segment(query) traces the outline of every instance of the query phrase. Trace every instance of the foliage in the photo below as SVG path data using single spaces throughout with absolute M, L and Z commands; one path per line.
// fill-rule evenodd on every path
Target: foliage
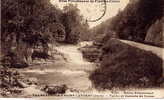
M 22 45 L 29 45 L 23 48 L 27 49 L 32 48 L 34 48 L 32 47 L 39 44 L 37 43 L 41 43 L 43 45 L 41 46 L 46 46 L 49 41 L 50 33 L 49 35 L 43 33 L 45 33 L 45 29 L 49 26 L 46 25 L 56 22 L 59 22 L 59 19 L 57 18 L 61 13 L 61 11 L 53 6 L 48 0 L 39 0 L 41 1 L 35 0 L 16 0 L 18 1 L 10 0 L 2 0 L 3 4 L 2 2 L 2 32 L 1 36 L 2 46 L 2 52 L 5 53 L 12 51 L 12 47 L 15 47 L 18 52 L 19 52 L 18 55 L 20 55 L 22 51 Z
M 78 49 L 82 52 L 83 56 L 83 59 L 84 57 L 87 61 L 92 62 L 98 62 L 99 58 L 101 54 L 101 50 L 99 50 L 97 46 L 91 45 L 93 46 L 86 45 L 88 46 L 85 46 L 81 48 Z
M 8 52 L 7 55 L 5 55 L 1 61 L 1 62 L 4 67 L 8 67 L 21 68 L 28 67 L 28 64 L 20 58 L 13 52 Z
M 2 31 L 1 38 L 2 52 L 4 56 L 9 52 L 14 52 L 19 59 L 26 59 L 31 56 L 32 56 L 32 49 L 37 47 L 42 46 L 46 54 L 47 52 L 48 54 L 48 43 L 53 43 L 56 41 L 61 42 L 65 41 L 69 43 L 77 43 L 80 37 L 82 26 L 82 18 L 79 13 L 79 10 L 74 6 L 73 5 L 69 6 L 65 6 L 64 11 L 61 10 L 55 6 L 51 4 L 49 0 L 15 0 L 17 1 L 11 0 L 2 0 Z
M 162 17 L 162 5 L 163 1 L 161 0 L 153 1 L 155 0 L 148 0 L 150 1 L 144 0 L 138 0 L 134 2 L 132 0 L 123 11 L 118 14 L 118 18 L 121 20 L 118 22 L 116 20 L 116 24 L 114 24 L 114 27 L 116 27 L 116 29 L 114 29 L 118 34 L 120 38 L 126 39 L 130 39 L 135 41 L 139 41 L 139 42 L 144 40 L 146 35 L 146 33 L 151 24 L 157 20 L 158 19 Z M 149 13 L 151 12 L 156 12 L 154 13 Z
M 71 4 L 69 5 L 64 7 L 64 12 L 61 18 L 61 20 L 63 24 L 65 27 L 66 37 L 65 42 L 70 43 L 75 43 L 75 44 L 79 41 L 80 35 L 80 33 L 81 35 L 83 31 L 81 30 L 84 30 L 83 23 L 82 24 L 83 20 L 82 16 L 80 16 L 80 10 L 75 6 Z M 87 28 L 86 26 L 85 30 Z
M 81 33 L 80 34 L 80 40 L 83 41 L 89 41 L 94 39 L 92 37 L 94 36 L 91 32 L 89 28 L 89 25 L 87 21 L 83 21 L 80 29 Z
M 156 0 L 158 1 L 150 0 L 131 0 L 127 6 L 122 11 L 120 10 L 117 15 L 111 18 L 97 26 L 95 28 L 93 31 L 99 36 L 99 34 L 106 34 L 105 39 L 105 41 L 109 39 L 111 36 L 112 32 L 116 33 L 117 34 L 117 38 L 125 39 L 140 42 L 144 42 L 148 30 L 151 25 L 158 20 L 163 16 L 163 7 L 164 1 L 162 0 Z

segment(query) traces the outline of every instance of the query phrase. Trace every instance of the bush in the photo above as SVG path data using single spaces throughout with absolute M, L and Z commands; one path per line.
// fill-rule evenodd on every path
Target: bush
M 95 62 L 99 60 L 98 58 L 99 58 L 101 54 L 101 50 L 99 50 L 97 46 L 86 46 L 84 47 L 83 47 L 79 49 L 82 53 L 84 58 L 88 61 L 91 62 Z
M 113 87 L 130 87 L 128 86 L 137 87 L 148 87 L 160 85 L 158 83 L 158 79 L 162 77 L 162 59 L 161 59 L 151 52 L 142 50 L 123 43 L 118 40 L 114 39 L 112 39 L 107 42 L 107 43 L 103 48 L 103 53 L 101 67 L 97 69 L 90 75 L 90 79 L 91 79 L 95 87 L 98 88 L 109 89 Z
M 2 59 L 1 62 L 4 67 L 17 68 L 23 68 L 28 67 L 28 65 L 23 59 L 19 58 L 16 54 L 12 52 L 8 52 Z
M 50 57 L 47 53 L 43 52 L 35 51 L 32 53 L 32 60 L 35 60 L 37 58 L 44 59 L 48 59 Z

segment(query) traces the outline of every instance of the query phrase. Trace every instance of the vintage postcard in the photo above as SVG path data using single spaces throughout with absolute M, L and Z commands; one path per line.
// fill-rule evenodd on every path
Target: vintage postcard
M 164 66 L 163 64 L 164 58 L 163 54 L 164 50 L 164 44 L 163 40 L 164 34 L 164 0 L 1 0 L 1 12 L 0 61 L 0 98 L 21 98 L 60 100 L 92 100 L 127 99 L 164 99 Z

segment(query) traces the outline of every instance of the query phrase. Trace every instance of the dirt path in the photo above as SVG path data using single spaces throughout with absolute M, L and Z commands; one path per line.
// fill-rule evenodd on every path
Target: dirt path
M 144 44 L 131 41 L 125 40 L 119 40 L 122 42 L 130 45 L 144 50 L 149 51 L 150 51 L 155 54 L 159 57 L 164 60 L 164 49 L 162 48 L 149 45 Z

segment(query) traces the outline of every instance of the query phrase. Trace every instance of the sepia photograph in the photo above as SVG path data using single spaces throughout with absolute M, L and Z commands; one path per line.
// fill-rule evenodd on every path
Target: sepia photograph
M 0 36 L 0 98 L 28 98 L 32 100 L 36 98 L 39 100 L 83 100 L 134 99 L 148 99 L 152 98 L 157 99 L 164 99 L 164 67 L 163 63 L 164 59 L 164 7 L 164 0 L 0 0 L 1 5 Z

